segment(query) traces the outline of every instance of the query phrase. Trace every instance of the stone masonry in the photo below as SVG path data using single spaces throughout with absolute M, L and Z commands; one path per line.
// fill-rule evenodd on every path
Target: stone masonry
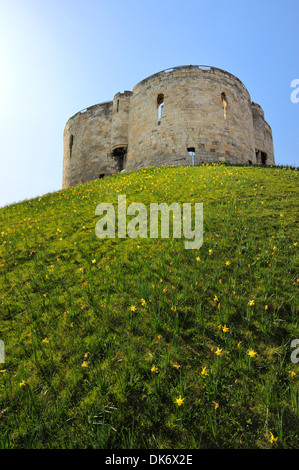
M 115 94 L 113 101 L 97 104 L 79 112 L 69 119 L 64 131 L 63 188 L 100 178 L 125 170 L 132 170 L 147 166 L 176 165 L 199 165 L 205 163 L 222 162 L 250 164 L 255 163 L 274 165 L 274 152 L 271 128 L 264 118 L 264 112 L 258 104 L 252 102 L 249 93 L 240 80 L 230 73 L 214 67 L 189 65 L 165 70 L 140 81 L 132 90 Z

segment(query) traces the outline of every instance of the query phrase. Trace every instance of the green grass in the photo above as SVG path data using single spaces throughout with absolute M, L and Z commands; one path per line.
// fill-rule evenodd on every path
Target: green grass
M 2 208 L 0 212 L 0 337 L 5 343 L 5 363 L 0 365 L 0 448 L 149 448 L 298 448 L 299 410 L 298 365 L 291 362 L 291 341 L 298 337 L 298 171 L 288 168 L 205 165 L 200 167 L 173 167 L 149 168 L 92 182 Z M 95 235 L 96 207 L 101 201 L 116 204 L 119 194 L 126 194 L 128 204 L 141 201 L 149 209 L 149 202 L 202 202 L 204 209 L 204 241 L 200 250 L 185 250 L 183 239 L 98 239 Z M 180 397 L 184 400 L 181 406 L 175 401 Z M 251 349 L 257 354 L 252 357 L 247 354 Z M 277 441 L 271 443 L 271 433 Z

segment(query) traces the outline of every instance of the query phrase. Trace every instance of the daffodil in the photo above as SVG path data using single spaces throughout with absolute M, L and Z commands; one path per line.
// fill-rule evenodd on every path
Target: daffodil
M 178 406 L 181 406 L 184 402 L 185 399 L 180 397 L 182 396 L 180 394 L 179 399 L 178 397 L 175 401 L 175 404 L 176 402 Z
M 248 352 L 248 355 L 252 358 L 254 358 L 257 353 L 258 352 L 256 352 L 252 349 L 251 348 Z
M 269 442 L 272 444 L 277 443 L 278 438 L 277 437 L 275 438 L 272 433 L 273 432 L 270 432 L 271 438 L 270 436 Z
M 132 305 L 130 308 L 131 311 L 136 311 L 136 307 Z
M 223 326 L 222 330 L 225 334 L 228 330 L 229 332 L 229 328 L 227 328 L 225 324 L 224 327 Z
M 151 372 L 156 372 L 157 374 L 158 370 L 157 368 L 154 364 L 151 369 Z
M 81 365 L 81 367 L 88 367 L 88 365 L 86 361 L 84 361 Z
M 220 356 L 222 351 L 222 349 L 219 349 L 217 346 L 217 350 L 215 352 L 216 355 Z
M 248 305 L 250 306 L 254 306 L 255 304 L 254 300 L 249 300 Z
M 201 373 L 204 377 L 204 375 L 208 376 L 209 375 L 206 369 L 206 367 L 203 367 Z

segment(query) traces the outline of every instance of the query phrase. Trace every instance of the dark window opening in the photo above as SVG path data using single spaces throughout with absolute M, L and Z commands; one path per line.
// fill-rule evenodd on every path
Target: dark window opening
M 164 94 L 158 94 L 157 100 L 158 116 L 158 123 L 160 123 L 162 116 L 162 110 L 164 106 Z
M 267 160 L 267 154 L 265 152 L 261 152 L 261 162 L 264 166 L 266 164 Z
M 223 107 L 224 111 L 224 119 L 226 119 L 226 114 L 227 102 L 226 95 L 223 91 L 221 94 L 221 103 Z
M 265 165 L 267 161 L 267 153 L 256 149 L 256 162 L 259 164 Z
M 125 162 L 127 150 L 127 147 L 121 147 L 114 149 L 112 152 L 112 157 L 115 158 L 117 166 L 118 171 L 119 171 L 123 170 Z
M 188 148 L 187 149 L 187 150 L 190 156 L 191 156 L 192 166 L 194 166 L 195 149 L 194 147 L 190 147 Z
M 69 145 L 70 155 L 70 159 L 72 155 L 72 149 L 73 145 L 74 137 L 73 135 L 70 135 Z
M 99 176 L 99 180 L 100 179 L 104 178 L 104 174 L 100 174 Z
M 117 113 L 119 110 L 119 98 L 117 101 Z
M 249 165 L 252 165 L 252 161 L 250 160 L 248 160 Z

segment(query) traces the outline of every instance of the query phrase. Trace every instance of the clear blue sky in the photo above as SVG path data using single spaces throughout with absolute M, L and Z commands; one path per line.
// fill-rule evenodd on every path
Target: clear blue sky
M 298 127 L 299 105 L 291 102 L 291 80 L 299 79 L 298 54 L 298 30 L 299 0 L 230 0 L 226 1 L 206 0 L 0 0 L 0 206 L 61 189 L 63 153 L 63 132 L 67 119 L 80 110 L 100 102 L 112 100 L 115 93 L 130 90 L 142 79 L 165 68 L 182 65 L 210 65 L 227 70 L 243 81 L 253 100 L 263 107 L 266 119 L 272 127 L 276 164 L 298 165 Z

